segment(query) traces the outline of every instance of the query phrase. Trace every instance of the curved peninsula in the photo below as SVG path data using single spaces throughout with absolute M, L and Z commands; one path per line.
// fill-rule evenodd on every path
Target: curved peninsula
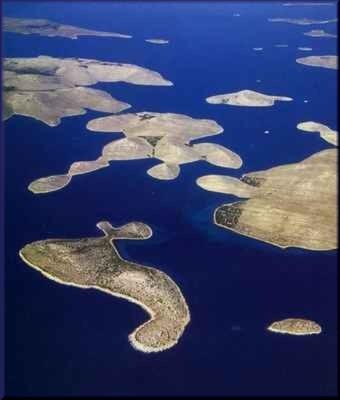
M 276 101 L 292 101 L 293 99 L 289 97 L 283 96 L 276 96 L 268 95 L 251 90 L 240 90 L 242 91 L 230 93 L 212 96 L 206 98 L 206 101 L 211 104 L 222 104 L 235 106 L 258 107 L 264 107 L 273 106 Z
M 28 188 L 32 193 L 39 194 L 48 193 L 60 190 L 66 186 L 70 183 L 73 176 L 77 175 L 81 175 L 95 171 L 109 166 L 109 164 L 105 158 L 101 157 L 97 159 L 92 161 L 84 161 L 74 162 L 70 167 L 66 174 L 54 175 L 37 179 L 29 184 Z
M 304 335 L 320 334 L 322 330 L 321 326 L 315 322 L 310 320 L 295 318 L 286 319 L 279 321 L 273 322 L 267 329 L 272 332 L 284 334 L 295 335 L 301 336 Z
M 338 132 L 334 130 L 333 130 L 325 125 L 317 122 L 311 121 L 305 121 L 307 122 L 302 122 L 297 125 L 297 129 L 304 131 L 304 132 L 319 133 L 321 138 L 328 142 L 328 143 L 332 144 L 336 146 L 338 145 Z
M 143 223 L 133 222 L 118 228 L 113 228 L 108 222 L 104 221 L 97 224 L 98 228 L 104 232 L 105 236 L 101 237 L 77 239 L 50 239 L 30 243 L 20 250 L 20 256 L 25 263 L 42 273 L 46 277 L 62 284 L 88 289 L 97 289 L 117 297 L 123 298 L 140 306 L 150 315 L 150 319 L 138 327 L 128 336 L 133 348 L 146 353 L 163 351 L 172 347 L 178 342 L 190 320 L 190 313 L 186 302 L 179 288 L 171 278 L 161 271 L 125 260 L 120 255 L 115 245 L 115 240 L 124 239 L 136 240 L 149 238 L 152 234 L 151 228 Z
M 297 163 L 278 166 L 267 170 L 244 174 L 240 180 L 231 177 L 214 175 L 197 178 L 197 184 L 205 190 L 233 195 L 249 199 L 226 204 L 217 208 L 214 213 L 214 221 L 217 225 L 240 234 L 272 244 L 282 248 L 297 247 L 312 250 L 324 251 L 337 249 L 338 245 L 337 236 L 337 149 L 329 149 L 317 153 Z
M 70 25 L 65 25 L 44 19 L 31 19 L 17 18 L 3 17 L 3 30 L 6 32 L 18 33 L 27 35 L 32 34 L 37 34 L 41 36 L 52 37 L 60 37 L 72 39 L 78 39 L 79 36 L 113 37 L 118 38 L 123 38 L 128 39 L 133 37 L 125 34 L 110 32 L 105 32 L 86 29 Z

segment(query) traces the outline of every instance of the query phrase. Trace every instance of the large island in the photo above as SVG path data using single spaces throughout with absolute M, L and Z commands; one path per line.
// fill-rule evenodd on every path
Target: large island
M 121 34 L 122 33 L 106 32 L 86 29 L 70 25 L 65 25 L 44 19 L 31 19 L 17 18 L 3 17 L 3 30 L 6 32 L 18 33 L 27 35 L 32 34 L 37 34 L 41 36 L 54 37 L 62 37 L 72 39 L 78 39 L 79 36 L 113 37 L 118 38 L 123 38 L 127 39 L 132 37 L 131 35 Z
M 223 128 L 213 120 L 193 118 L 187 115 L 171 113 L 142 112 L 138 113 L 127 113 L 100 118 L 89 121 L 87 127 L 90 131 L 106 133 L 123 133 L 125 138 L 112 141 L 104 146 L 101 155 L 95 160 L 74 162 L 65 174 L 43 177 L 32 182 L 28 189 L 34 193 L 45 193 L 58 190 L 66 186 L 73 176 L 88 173 L 109 166 L 110 162 L 121 160 L 132 160 L 152 158 L 162 161 L 147 170 L 147 174 L 154 178 L 162 180 L 171 180 L 177 178 L 180 172 L 180 165 L 198 161 L 204 161 L 220 167 L 237 169 L 241 167 L 243 161 L 237 154 L 221 145 L 213 143 L 190 144 L 191 141 L 209 136 L 216 135 L 223 132 Z
M 26 246 L 20 250 L 20 255 L 25 263 L 41 272 L 46 277 L 62 284 L 88 289 L 97 289 L 117 297 L 123 298 L 139 305 L 150 315 L 150 319 L 135 329 L 129 336 L 129 340 L 135 349 L 145 352 L 158 352 L 168 349 L 177 343 L 190 319 L 189 309 L 179 288 L 169 276 L 159 270 L 127 261 L 121 257 L 115 245 L 116 240 L 125 239 L 134 240 L 151 238 L 152 232 L 150 227 L 140 222 L 133 222 L 118 228 L 113 228 L 107 221 L 97 223 L 97 227 L 103 231 L 105 236 L 101 237 L 77 239 L 51 239 L 34 242 Z
M 296 59 L 296 62 L 300 64 L 307 65 L 305 66 L 320 67 L 330 69 L 337 69 L 338 67 L 338 57 L 334 55 L 324 55 L 320 56 L 314 56 L 304 57 Z
M 271 22 L 280 22 L 293 24 L 300 25 L 319 25 L 338 22 L 337 21 L 337 19 L 323 20 L 317 20 L 306 18 L 297 19 L 289 18 L 269 18 L 268 21 Z
M 136 85 L 167 86 L 173 86 L 172 82 L 163 78 L 159 73 L 133 64 L 117 63 L 77 58 L 57 58 L 45 56 L 30 58 L 5 58 L 3 64 L 3 82 L 4 86 L 3 103 L 3 118 L 7 119 L 16 114 L 31 117 L 41 121 L 52 127 L 57 126 L 62 118 L 86 113 L 86 109 L 110 113 L 117 113 L 131 107 L 127 103 L 116 100 L 108 93 L 104 91 L 87 87 L 100 82 L 123 82 Z
M 234 195 L 248 200 L 232 202 L 218 207 L 214 213 L 214 221 L 217 225 L 227 229 L 283 248 L 292 247 L 323 251 L 336 249 L 338 245 L 337 230 L 337 149 L 328 149 L 317 153 L 297 163 L 278 166 L 267 170 L 248 173 L 242 176 L 240 180 L 228 176 L 210 175 L 198 178 L 197 184 L 205 190 Z

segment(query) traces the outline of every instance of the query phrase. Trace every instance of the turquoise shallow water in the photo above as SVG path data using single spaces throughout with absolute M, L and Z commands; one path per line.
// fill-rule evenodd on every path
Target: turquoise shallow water
M 226 129 L 223 134 L 202 140 L 222 144 L 241 155 L 244 164 L 240 170 L 226 170 L 201 162 L 184 165 L 178 180 L 161 183 L 145 174 L 156 160 L 145 160 L 114 163 L 108 168 L 77 178 L 64 190 L 36 197 L 25 188 L 37 177 L 64 172 L 73 161 L 94 159 L 100 153 L 102 146 L 119 135 L 92 134 L 85 129 L 87 121 L 103 114 L 93 112 L 77 117 L 65 119 L 54 129 L 32 119 L 17 116 L 6 122 L 6 229 L 7 393 L 13 395 L 330 395 L 336 392 L 337 321 L 336 316 L 336 252 L 313 252 L 296 249 L 283 250 L 221 229 L 210 222 L 214 208 L 236 198 L 204 191 L 195 184 L 196 177 L 215 173 L 239 176 L 243 173 L 297 161 L 330 146 L 315 135 L 303 135 L 294 128 L 299 121 L 314 120 L 336 128 L 336 71 L 305 67 L 296 63 L 295 58 L 313 54 L 336 54 L 336 40 L 311 38 L 301 35 L 311 27 L 266 22 L 267 18 L 278 17 L 330 19 L 334 17 L 336 7 L 284 7 L 277 3 L 165 3 L 19 3 L 5 4 L 5 15 L 48 19 L 93 29 L 134 34 L 134 39 L 86 38 L 75 40 L 4 34 L 5 55 L 9 57 L 48 55 L 59 57 L 79 57 L 133 63 L 156 70 L 175 83 L 173 87 L 141 87 L 125 84 L 97 84 L 118 99 L 133 104 L 131 111 L 177 112 L 200 118 L 212 118 Z M 117 226 L 132 220 L 145 221 L 155 233 L 148 241 L 122 241 L 117 244 L 121 253 L 127 259 L 159 268 L 169 274 L 181 288 L 191 310 L 192 320 L 177 346 L 164 353 L 147 355 L 134 351 L 127 341 L 127 335 L 146 319 L 145 313 L 135 305 L 94 291 L 65 287 L 48 280 L 22 263 L 17 254 L 22 245 L 35 240 L 56 237 L 72 238 L 100 235 L 94 224 L 105 218 Z M 266 109 L 213 106 L 203 100 L 209 95 L 246 89 L 294 97 L 293 103 L 281 103 Z M 273 321 L 292 316 L 315 319 L 325 328 L 320 336 L 298 338 L 269 334 L 264 328 Z M 150 45 L 142 40 L 150 37 L 163 37 L 171 41 L 167 46 Z M 313 47 L 313 52 L 298 52 L 297 46 Z M 328 24 L 323 29 L 335 33 L 335 24 Z M 264 47 L 264 52 L 253 52 L 252 47 Z M 284 42 L 289 48 L 274 48 Z

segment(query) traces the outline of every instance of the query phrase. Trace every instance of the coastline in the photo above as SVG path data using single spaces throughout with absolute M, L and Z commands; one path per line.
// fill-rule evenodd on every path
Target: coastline
M 262 239 L 260 239 L 252 235 L 242 233 L 232 228 L 230 228 L 216 222 L 216 213 L 219 208 L 225 206 L 229 206 L 235 203 L 238 203 L 238 201 L 235 202 L 228 203 L 224 203 L 217 207 L 214 211 L 213 218 L 215 226 L 216 225 L 227 230 L 229 230 L 239 235 L 240 235 L 254 239 L 258 241 L 272 245 L 280 248 L 284 250 L 290 248 L 291 248 L 316 251 L 320 252 L 321 251 L 337 251 L 337 248 L 314 248 L 312 247 L 294 246 L 291 245 L 283 246 L 277 243 Z

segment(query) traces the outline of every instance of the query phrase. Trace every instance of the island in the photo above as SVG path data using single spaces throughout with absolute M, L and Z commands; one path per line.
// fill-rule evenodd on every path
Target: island
M 190 314 L 186 301 L 176 283 L 166 274 L 157 269 L 131 262 L 122 258 L 115 244 L 116 240 L 127 239 L 132 240 L 149 239 L 152 235 L 152 231 L 149 226 L 139 222 L 132 222 L 117 228 L 112 227 L 108 221 L 102 221 L 97 224 L 98 228 L 104 232 L 104 236 L 78 239 L 52 239 L 36 241 L 27 245 L 20 250 L 20 257 L 26 264 L 39 271 L 46 277 L 59 283 L 86 289 L 96 289 L 117 297 L 125 299 L 142 307 L 151 318 L 135 329 L 129 336 L 130 343 L 137 350 L 144 352 L 158 352 L 171 348 L 178 342 L 190 320 Z
M 70 174 L 67 174 L 63 175 L 59 175 L 51 176 L 37 180 L 29 184 L 28 188 L 31 192 L 36 193 L 47 193 L 58 190 L 68 185 L 71 180 L 72 175 Z
M 316 37 L 323 37 L 336 38 L 337 36 L 338 35 L 328 33 L 321 29 L 315 29 L 317 30 L 312 30 L 304 33 L 305 36 Z
M 312 51 L 313 49 L 309 47 L 298 47 L 298 50 L 303 51 Z
M 251 90 L 243 90 L 236 92 L 211 96 L 205 99 L 209 104 L 222 104 L 235 106 L 258 107 L 264 107 L 273 106 L 276 101 L 292 101 L 293 99 L 289 97 L 283 96 L 276 96 L 268 95 Z
M 338 57 L 334 55 L 324 55 L 320 56 L 314 56 L 304 57 L 296 59 L 296 62 L 300 64 L 307 65 L 305 66 L 320 67 L 330 69 L 337 69 L 338 67 Z
M 150 176 L 156 179 L 163 180 L 171 180 L 177 178 L 180 172 L 180 168 L 178 164 L 172 163 L 162 163 L 156 165 L 148 170 L 147 173 Z
M 153 139 L 154 144 L 164 136 L 176 138 L 180 139 L 184 144 L 192 140 L 217 135 L 223 132 L 223 128 L 213 120 L 205 119 L 193 118 L 187 115 L 172 113 L 161 113 L 145 111 L 136 113 L 127 113 L 98 118 L 89 121 L 87 125 L 87 129 L 94 132 L 109 133 L 115 132 L 122 133 L 127 137 L 142 137 L 149 140 Z
M 323 124 L 317 122 L 311 121 L 305 121 L 307 122 L 302 122 L 297 125 L 297 129 L 301 130 L 305 132 L 319 133 L 321 138 L 328 142 L 329 143 L 336 146 L 338 145 L 338 132 L 334 130 Z
M 128 39 L 133 37 L 131 35 L 121 34 L 122 33 L 107 32 L 85 29 L 70 25 L 65 25 L 50 21 L 46 19 L 32 19 L 16 18 L 4 17 L 2 21 L 3 31 L 28 35 L 31 34 L 37 34 L 41 36 L 52 37 L 60 37 L 72 39 L 78 39 L 79 36 L 111 37 Z
M 321 326 L 315 322 L 310 320 L 297 318 L 289 318 L 279 321 L 274 322 L 266 329 L 272 332 L 284 334 L 295 335 L 302 336 L 300 335 L 305 335 L 320 334 L 322 330 Z
M 158 39 L 154 38 L 156 39 L 146 39 L 145 41 L 149 43 L 156 44 L 168 44 L 169 42 L 169 40 L 162 39 Z
M 126 113 L 95 119 L 88 122 L 87 127 L 90 131 L 106 133 L 123 133 L 125 137 L 121 139 L 116 139 L 104 146 L 98 159 L 90 161 L 83 161 L 72 164 L 68 171 L 61 175 L 55 175 L 34 180 L 27 189 L 36 194 L 52 192 L 61 189 L 70 183 L 72 176 L 88 173 L 109 166 L 111 161 L 122 160 L 134 160 L 152 158 L 162 161 L 146 171 L 150 177 L 162 180 L 171 180 L 177 178 L 180 172 L 180 165 L 198 161 L 204 161 L 214 165 L 226 168 L 239 169 L 242 165 L 242 160 L 237 154 L 223 146 L 213 143 L 207 143 L 191 144 L 190 142 L 202 138 L 219 134 L 223 132 L 223 128 L 214 121 L 205 119 L 195 119 L 183 114 L 146 112 Z
M 214 223 L 219 226 L 232 231 L 282 248 L 295 247 L 311 250 L 320 251 L 334 250 L 338 248 L 337 231 L 337 149 L 329 149 L 316 153 L 297 163 L 277 166 L 264 171 L 252 172 L 242 175 L 241 179 L 226 176 L 214 175 L 209 175 L 198 178 L 196 182 L 202 188 L 209 191 L 222 193 L 248 199 L 225 204 L 217 208 L 214 213 Z
M 83 161 L 75 162 L 71 165 L 67 174 L 55 175 L 42 178 L 36 180 L 29 184 L 28 189 L 35 194 L 40 193 L 38 194 L 48 193 L 62 189 L 70 183 L 72 177 L 76 175 L 80 175 L 92 172 L 109 166 L 109 164 L 104 157 L 99 157 L 98 159 L 91 161 Z
M 34 118 L 52 127 L 59 125 L 62 118 L 85 114 L 87 109 L 109 113 L 117 113 L 129 108 L 130 104 L 116 100 L 108 93 L 102 90 L 86 87 L 102 82 L 123 82 L 136 85 L 173 86 L 172 82 L 165 79 L 157 72 L 136 65 L 77 58 L 55 58 L 47 56 L 41 56 L 30 58 L 5 58 L 3 64 L 3 116 L 5 120 L 14 115 L 21 115 Z
M 304 2 L 296 1 L 298 2 L 290 3 L 284 3 L 283 6 L 333 6 L 337 3 L 327 2 Z
M 305 18 L 298 19 L 284 18 L 269 18 L 268 21 L 271 22 L 281 22 L 299 25 L 309 25 L 324 24 L 333 23 L 337 22 L 337 19 L 323 20 L 316 20 Z

